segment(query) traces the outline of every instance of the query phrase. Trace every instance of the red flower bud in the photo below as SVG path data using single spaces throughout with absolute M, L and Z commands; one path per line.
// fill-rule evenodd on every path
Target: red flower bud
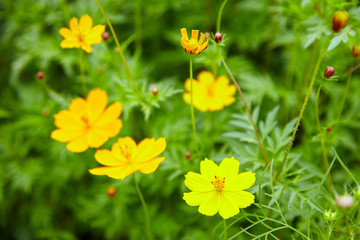
M 159 90 L 158 89 L 156 85 L 157 84 L 150 84 L 149 87 L 150 92 L 151 91 L 154 96 L 156 96 L 157 95 Z
M 324 76 L 325 78 L 329 78 L 333 76 L 335 72 L 335 69 L 333 67 L 329 66 L 327 66 L 324 72 Z
M 345 11 L 338 11 L 334 13 L 332 20 L 332 29 L 336 32 L 337 32 L 344 28 L 348 23 L 348 13 Z
M 110 36 L 108 32 L 104 32 L 103 34 L 102 32 L 102 37 L 104 41 L 107 41 L 109 37 Z
M 216 43 L 217 43 L 222 41 L 223 37 L 223 35 L 221 33 L 217 32 L 216 34 L 215 32 L 214 39 Z
M 108 187 L 107 191 L 107 195 L 110 197 L 114 197 L 116 194 L 116 190 L 113 186 L 109 186 L 111 187 Z
M 37 78 L 40 80 L 42 80 L 44 77 L 44 73 L 42 72 L 38 72 L 37 74 Z
M 204 34 L 206 38 L 210 38 L 211 36 L 212 35 L 208 32 L 204 32 L 206 33 Z
M 360 55 L 360 45 L 359 44 L 355 44 L 357 45 L 354 45 L 352 49 L 352 53 L 354 57 L 359 57 Z
M 185 158 L 188 159 L 191 157 L 191 153 L 190 152 L 186 152 L 185 154 Z
M 327 128 L 327 132 L 331 132 L 333 127 L 334 126 L 330 126 Z

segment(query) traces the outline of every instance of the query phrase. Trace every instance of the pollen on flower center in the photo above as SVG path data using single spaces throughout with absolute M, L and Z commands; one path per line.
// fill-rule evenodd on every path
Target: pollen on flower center
M 126 145 L 120 145 L 119 147 L 122 154 L 127 160 L 130 160 L 131 158 L 131 152 L 128 146 Z
M 210 182 L 214 185 L 214 186 L 217 191 L 221 192 L 224 187 L 225 183 L 225 178 L 221 178 L 217 176 L 215 176 L 215 180 Z

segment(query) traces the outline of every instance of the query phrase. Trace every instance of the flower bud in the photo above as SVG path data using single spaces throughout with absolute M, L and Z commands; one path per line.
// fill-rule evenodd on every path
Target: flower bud
M 334 221 L 336 219 L 337 213 L 335 212 L 330 211 L 332 210 L 327 210 L 323 213 L 325 214 L 323 215 L 326 221 Z
M 212 35 L 208 32 L 204 32 L 206 33 L 204 34 L 206 38 L 210 38 L 211 36 Z
M 42 114 L 45 118 L 46 117 L 49 115 L 49 110 L 47 108 L 43 108 L 45 109 L 42 109 Z
M 104 32 L 103 34 L 102 32 L 102 37 L 104 41 L 107 41 L 109 37 L 110 36 L 108 32 Z
M 334 126 L 330 126 L 327 128 L 327 132 L 331 132 L 333 127 Z
M 149 87 L 150 92 L 151 91 L 154 96 L 156 96 L 157 95 L 159 90 L 158 89 L 156 85 L 157 84 L 150 84 Z
M 355 44 L 357 45 L 354 45 L 352 49 L 352 53 L 355 58 L 360 56 L 360 45 L 359 44 Z
M 221 33 L 217 32 L 216 34 L 215 32 L 214 39 L 216 43 L 217 43 L 222 41 L 223 37 L 223 35 Z
M 99 67 L 98 69 L 98 73 L 101 74 L 103 74 L 105 70 L 104 69 L 103 67 Z
M 40 81 L 41 80 L 44 78 L 44 73 L 40 71 L 40 72 L 37 73 L 37 77 Z
M 336 200 L 336 205 L 340 208 L 348 208 L 352 206 L 354 201 L 352 196 L 348 194 L 345 194 L 338 196 Z
M 335 72 L 335 69 L 333 67 L 329 66 L 327 66 L 324 72 L 324 76 L 325 78 L 329 78 L 333 76 Z
M 185 157 L 186 159 L 190 159 L 191 155 L 191 153 L 189 152 L 185 152 Z
M 113 197 L 116 195 L 116 190 L 113 186 L 109 186 L 111 187 L 108 187 L 107 191 L 107 195 L 112 198 Z
M 348 23 L 348 13 L 345 11 L 338 11 L 334 13 L 332 20 L 332 29 L 336 32 L 337 32 L 344 28 Z

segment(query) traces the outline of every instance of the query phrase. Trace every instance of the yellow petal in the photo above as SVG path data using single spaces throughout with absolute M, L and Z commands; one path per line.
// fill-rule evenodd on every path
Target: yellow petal
M 55 120 L 55 124 L 58 128 L 75 129 L 81 129 L 86 127 L 86 124 L 77 116 L 68 110 L 63 110 L 58 113 L 54 115 Z
M 68 142 L 74 139 L 78 138 L 86 133 L 86 132 L 85 128 L 81 129 L 59 129 L 52 131 L 51 136 L 52 139 L 62 142 Z
M 256 179 L 254 173 L 250 171 L 242 173 L 232 177 L 228 177 L 227 180 L 225 187 L 226 190 L 235 191 L 239 191 L 247 189 L 254 185 Z
M 61 47 L 64 48 L 79 48 L 80 46 L 80 42 L 77 40 L 70 40 L 64 39 L 66 40 L 62 40 L 60 44 Z
M 117 166 L 122 165 L 125 163 L 116 159 L 112 153 L 112 152 L 106 149 L 101 149 L 103 150 L 97 150 L 94 156 L 96 160 L 96 161 L 103 165 L 108 166 Z
M 86 112 L 86 102 L 83 98 L 79 97 L 72 100 L 69 106 L 69 110 L 71 113 L 80 117 L 84 116 Z
M 79 28 L 81 33 L 84 35 L 88 34 L 89 30 L 90 31 L 93 24 L 92 18 L 87 14 L 82 16 L 81 17 L 79 23 Z
M 206 49 L 208 45 L 208 39 L 203 45 L 202 43 L 200 50 L 202 51 Z
M 192 30 L 192 39 L 196 41 L 198 40 L 198 38 L 199 30 Z
M 103 31 L 104 33 L 105 31 L 105 25 L 99 25 L 101 24 L 97 25 L 90 30 L 85 37 L 84 41 L 88 43 L 89 44 L 96 44 L 101 42 L 102 38 Z
M 119 102 L 115 102 L 108 107 L 99 118 L 99 119 L 94 122 L 93 125 L 94 126 L 101 126 L 106 125 L 112 122 L 120 116 L 122 109 L 122 104 Z
M 238 174 L 239 170 L 240 163 L 232 157 L 233 158 L 226 158 L 220 163 L 219 168 L 219 175 L 223 177 L 229 178 L 234 177 Z
M 185 103 L 190 104 L 191 104 L 191 94 L 189 93 L 184 93 L 183 95 L 183 99 Z
M 149 174 L 153 172 L 158 168 L 160 163 L 165 160 L 165 157 L 160 157 L 162 158 L 155 158 L 143 163 L 139 164 L 134 164 L 138 169 L 141 172 L 145 174 Z
M 122 122 L 120 119 L 116 119 L 111 122 L 105 125 L 97 126 L 91 128 L 105 136 L 110 137 L 108 138 L 115 137 L 119 133 L 122 127 Z
M 254 203 L 255 196 L 252 194 L 248 192 L 244 191 L 236 191 L 238 192 L 231 191 L 227 191 L 223 190 L 222 193 L 228 198 L 226 199 L 231 199 L 238 208 L 245 208 L 249 206 Z
M 106 92 L 100 89 L 95 89 L 91 91 L 90 92 L 87 97 L 87 111 L 90 125 L 91 124 L 95 122 L 101 115 L 103 112 L 108 102 L 108 98 Z
M 202 45 L 205 39 L 205 36 L 202 32 L 200 35 L 199 43 L 198 41 L 199 45 Z
M 85 52 L 90 53 L 92 52 L 92 49 L 90 45 L 82 42 L 80 46 L 81 46 L 81 47 Z
M 65 38 L 69 40 L 76 40 L 78 39 L 76 34 L 71 31 L 69 30 L 71 29 L 65 28 L 61 28 L 59 31 L 60 34 Z
M 127 164 L 116 167 L 101 167 L 92 169 L 88 169 L 91 174 L 98 175 L 106 175 L 111 178 L 124 180 L 123 179 L 136 171 L 136 169 L 132 166 L 128 164 Z
M 88 131 L 87 136 L 87 141 L 89 146 L 94 148 L 98 148 L 102 145 L 107 141 L 108 141 L 109 137 L 105 135 L 100 131 L 94 128 L 90 128 Z
M 181 28 L 181 32 L 182 38 L 185 38 L 183 39 L 188 40 L 188 37 L 186 28 Z
M 211 72 L 207 71 L 203 71 L 199 73 L 197 77 L 198 81 L 207 85 L 209 85 L 213 84 L 215 80 L 213 74 Z
M 200 192 L 212 191 L 215 190 L 214 185 L 211 184 L 211 180 L 208 179 L 202 175 L 189 171 L 185 176 L 185 184 L 190 190 Z
M 235 200 L 230 197 L 232 196 L 228 196 L 223 190 L 221 193 L 221 204 L 219 209 L 219 213 L 222 218 L 227 219 L 239 213 L 239 208 Z
M 79 152 L 83 152 L 87 150 L 88 148 L 87 140 L 87 136 L 85 133 L 84 135 L 80 137 L 69 142 L 66 146 L 69 151 L 78 153 Z
M 160 154 L 165 150 L 166 146 L 166 141 L 164 137 L 162 137 L 156 140 L 154 138 L 150 139 L 145 139 L 139 143 L 138 148 L 138 153 L 134 159 L 132 160 L 135 162 L 145 162 L 149 160 L 150 159 L 154 158 Z
M 188 193 L 184 193 L 183 198 L 186 202 L 188 205 L 193 206 L 198 206 L 205 201 L 214 194 L 212 193 L 214 192 L 190 192 Z
M 137 147 L 135 142 L 132 138 L 128 137 L 123 137 L 125 138 L 119 138 L 117 142 L 113 144 L 112 149 L 112 151 L 115 157 L 121 161 L 127 162 L 128 161 L 126 156 L 123 155 L 129 153 L 132 155 L 130 156 L 135 156 L 137 153 Z
M 70 21 L 70 30 L 75 33 L 77 33 L 79 31 L 78 20 L 76 17 L 73 17 Z
M 221 206 L 222 202 L 221 201 L 220 195 L 221 196 L 220 192 L 216 191 L 212 191 L 208 198 L 200 204 L 198 211 L 203 214 L 208 216 L 212 216 L 216 214 Z
M 203 176 L 210 182 L 213 181 L 214 177 L 218 175 L 218 168 L 219 168 L 215 163 L 215 162 L 206 158 L 202 161 L 200 163 L 200 171 Z

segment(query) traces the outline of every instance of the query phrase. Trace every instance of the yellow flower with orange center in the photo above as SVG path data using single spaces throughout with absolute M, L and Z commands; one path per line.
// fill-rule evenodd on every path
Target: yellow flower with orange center
M 122 110 L 122 104 L 119 102 L 112 103 L 107 109 L 108 99 L 106 92 L 100 89 L 93 89 L 88 95 L 86 100 L 80 97 L 73 99 L 69 106 L 69 110 L 63 110 L 54 115 L 55 120 L 55 124 L 58 128 L 51 133 L 51 138 L 61 142 L 68 142 L 67 149 L 72 152 L 85 152 L 89 147 L 98 148 L 105 143 L 108 139 L 117 135 L 122 127 L 122 122 L 119 118 Z
M 223 159 L 219 166 L 211 160 L 205 159 L 200 164 L 200 174 L 192 172 L 188 172 L 185 176 L 185 185 L 192 191 L 184 194 L 183 198 L 189 206 L 199 206 L 198 211 L 203 214 L 208 216 L 212 216 L 219 212 L 220 216 L 225 219 L 234 216 L 239 213 L 239 208 L 245 208 L 254 203 L 255 196 L 248 192 L 244 191 L 252 186 L 255 182 L 255 174 L 250 171 L 238 174 L 240 163 L 232 157 Z
M 63 48 L 81 48 L 88 53 L 92 53 L 91 45 L 100 43 L 102 39 L 101 35 L 105 30 L 105 25 L 97 25 L 93 27 L 93 21 L 91 17 L 88 14 L 81 16 L 80 21 L 74 16 L 70 21 L 70 29 L 66 28 L 60 28 L 59 32 L 65 39 L 59 44 Z
M 231 105 L 235 100 L 236 87 L 229 84 L 229 79 L 225 76 L 220 76 L 215 79 L 211 72 L 203 71 L 197 76 L 197 80 L 193 79 L 193 103 L 194 107 L 203 112 L 208 111 L 215 111 L 220 110 L 227 106 Z M 191 92 L 190 79 L 185 80 L 185 88 L 188 92 L 184 93 L 183 98 L 186 103 L 189 104 L 191 103 Z
M 181 43 L 184 48 L 185 52 L 196 55 L 200 54 L 201 52 L 202 51 L 206 49 L 208 44 L 208 39 L 204 44 L 205 36 L 202 32 L 200 35 L 200 38 L 198 42 L 198 40 L 199 30 L 192 30 L 192 36 L 190 40 L 188 37 L 186 28 L 182 28 L 181 31 L 182 38 L 181 39 Z
M 165 150 L 166 146 L 165 138 L 160 138 L 156 140 L 153 138 L 147 138 L 143 140 L 137 145 L 133 139 L 129 137 L 119 138 L 117 142 L 113 144 L 111 151 L 106 149 L 98 150 L 95 154 L 95 159 L 101 164 L 106 166 L 88 170 L 90 173 L 96 175 L 106 175 L 111 178 L 124 180 L 124 178 L 137 171 L 139 171 L 145 174 L 150 174 L 156 170 L 161 162 L 164 161 L 165 157 L 156 157 Z

